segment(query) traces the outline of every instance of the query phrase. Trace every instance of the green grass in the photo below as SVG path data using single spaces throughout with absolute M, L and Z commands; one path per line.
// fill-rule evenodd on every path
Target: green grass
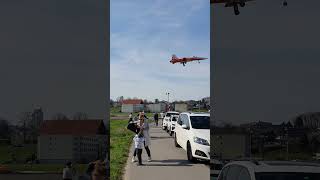
M 111 109 L 110 107 L 110 111 L 111 115 L 113 113 L 119 113 L 121 109 L 121 107 L 112 107 Z
M 12 171 L 44 171 L 50 173 L 62 173 L 62 171 L 65 165 L 63 164 L 32 164 L 34 165 L 28 164 L 8 164 L 4 166 L 6 166 Z M 85 172 L 87 168 L 87 164 L 75 164 L 74 166 L 76 170 L 77 173 L 81 173 L 81 174 Z
M 37 145 L 27 145 L 24 147 L 13 147 L 9 145 L 0 145 L 0 164 L 4 164 L 12 171 L 44 171 L 54 173 L 61 173 L 64 166 L 64 164 L 24 164 L 26 159 L 30 157 L 33 153 L 36 154 L 37 150 L 36 152 Z M 87 165 L 83 164 L 75 164 L 75 169 L 76 167 L 77 172 L 84 173 L 87 168 Z M 17 159 L 17 163 L 12 163 L 11 153 L 13 153 Z
M 7 162 L 12 161 L 12 159 L 11 154 L 13 153 L 16 158 L 17 161 L 20 162 L 25 162 L 25 161 L 29 156 L 30 158 L 32 154 L 36 154 L 37 145 L 33 144 L 35 145 L 28 145 L 24 147 L 13 147 L 9 145 L 0 145 L 0 163 L 4 163 Z
M 110 179 L 113 180 L 122 180 L 123 171 L 126 165 L 126 163 L 128 156 L 129 150 L 132 140 L 133 136 L 132 132 L 126 129 L 126 127 L 128 120 L 111 120 L 110 123 L 110 139 L 111 137 L 110 146 Z

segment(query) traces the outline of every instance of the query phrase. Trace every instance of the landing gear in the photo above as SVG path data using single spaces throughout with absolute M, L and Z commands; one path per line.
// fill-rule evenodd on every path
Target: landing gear
M 239 9 L 238 4 L 234 4 L 233 8 L 234 6 L 234 11 L 235 15 L 239 15 L 240 13 Z
M 186 63 L 184 61 L 183 63 L 182 63 L 184 67 Z
M 286 0 L 283 1 L 283 6 L 287 6 L 288 4 Z

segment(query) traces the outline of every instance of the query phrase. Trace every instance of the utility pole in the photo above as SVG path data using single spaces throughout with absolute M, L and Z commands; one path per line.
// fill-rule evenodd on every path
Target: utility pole
M 169 97 L 170 93 L 168 92 L 166 92 L 166 94 L 168 97 L 168 111 L 170 107 Z

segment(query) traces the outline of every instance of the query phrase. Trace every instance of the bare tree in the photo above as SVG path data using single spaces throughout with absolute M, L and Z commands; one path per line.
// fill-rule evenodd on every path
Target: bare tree
M 52 116 L 52 120 L 69 120 L 69 119 L 65 114 L 61 113 L 57 113 Z
M 113 107 L 114 105 L 114 100 L 112 99 L 110 99 L 110 106 Z
M 9 129 L 9 125 L 8 121 L 4 118 L 1 118 L 0 116 L 0 139 L 1 137 L 4 138 L 8 138 L 9 136 L 9 132 L 10 134 Z
M 24 112 L 20 113 L 18 118 L 19 118 L 18 124 L 21 128 L 22 126 L 23 136 L 23 142 L 26 143 L 26 134 L 29 128 L 30 128 L 29 126 L 31 123 L 32 117 L 32 113 L 30 112 Z
M 78 112 L 73 115 L 73 120 L 88 120 L 88 115 L 86 113 L 82 112 Z
M 124 97 L 122 96 L 118 97 L 117 97 L 116 101 L 120 103 L 122 103 L 122 102 L 124 99 Z

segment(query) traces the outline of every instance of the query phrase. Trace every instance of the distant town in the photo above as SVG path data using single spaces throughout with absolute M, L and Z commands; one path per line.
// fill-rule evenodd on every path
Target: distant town
M 64 164 L 69 161 L 75 163 L 86 164 L 98 159 L 105 160 L 107 156 L 109 140 L 108 135 L 108 131 L 103 119 L 90 119 L 86 113 L 82 112 L 76 112 L 73 116 L 69 117 L 62 113 L 58 113 L 52 116 L 51 119 L 45 120 L 43 111 L 41 107 L 37 107 L 33 111 L 21 113 L 19 116 L 19 122 L 15 125 L 9 123 L 7 119 L 1 118 L 0 121 L 0 164 Z
M 199 100 L 177 101 L 169 102 L 169 100 L 166 101 L 164 100 L 155 99 L 154 101 L 150 101 L 141 99 L 136 97 L 134 98 L 125 98 L 122 96 L 120 97 L 119 97 L 115 100 L 110 99 L 110 104 L 111 108 L 118 108 L 120 113 L 121 112 L 126 113 L 138 112 L 140 111 L 157 113 L 164 112 L 169 110 L 174 111 L 184 112 L 185 111 L 193 111 L 193 110 L 197 111 L 199 110 L 206 111 L 210 110 L 210 97 L 205 97 Z
M 289 120 L 276 124 L 260 121 L 252 122 L 236 125 L 229 123 L 223 123 L 216 120 L 211 125 L 212 147 L 214 147 L 212 157 L 216 159 L 233 159 L 241 157 L 251 157 L 275 160 L 320 160 L 320 112 L 312 112 L 310 113 L 303 113 Z

